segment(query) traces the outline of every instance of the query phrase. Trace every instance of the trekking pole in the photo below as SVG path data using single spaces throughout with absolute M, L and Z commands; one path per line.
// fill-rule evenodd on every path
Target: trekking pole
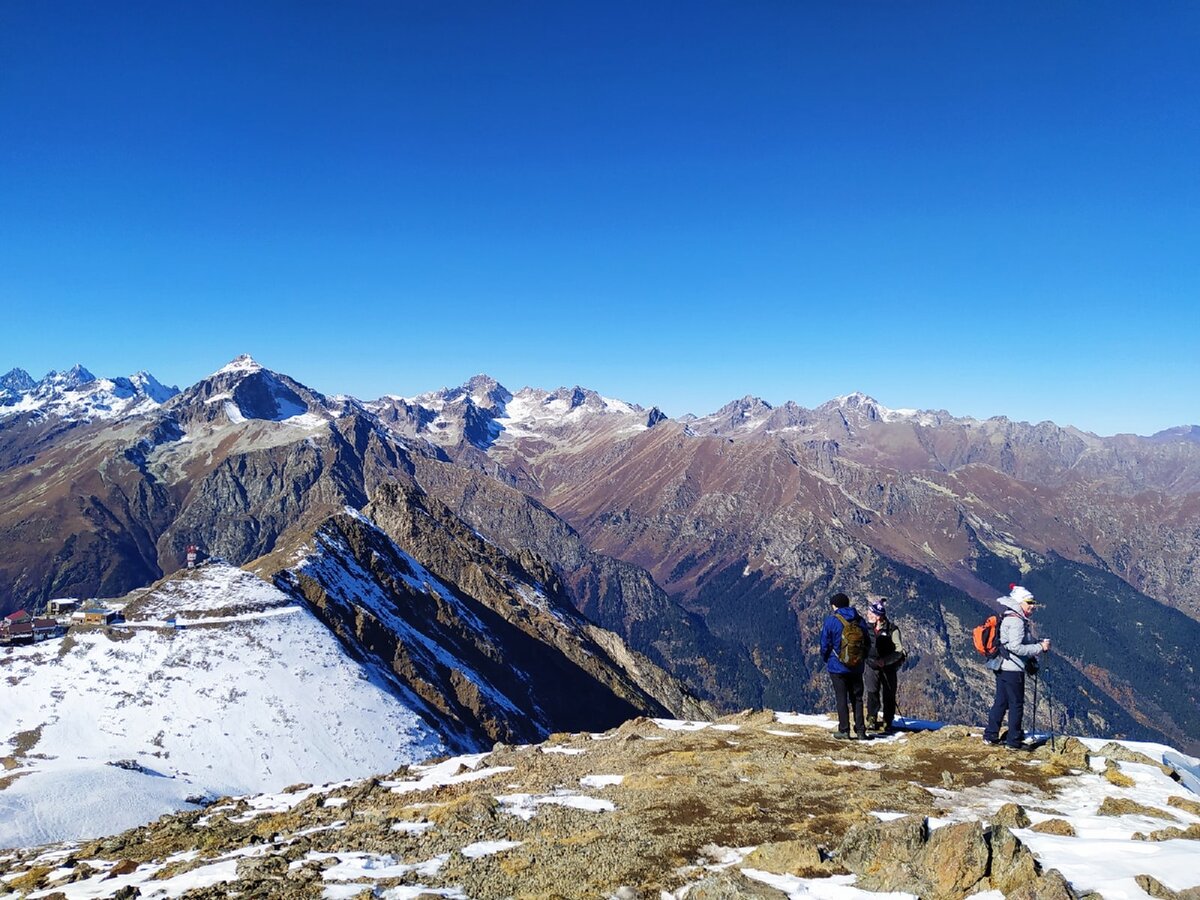
M 1050 738 L 1050 743 L 1052 750 L 1056 750 L 1055 739 L 1055 725 L 1053 716 L 1052 699 L 1052 692 L 1048 684 L 1045 694 L 1047 705 L 1047 714 L 1049 722 Z
M 894 717 L 896 714 L 895 704 L 896 684 L 891 674 L 889 674 L 888 669 L 885 667 L 880 670 L 885 691 L 890 691 L 893 698 L 893 726 L 894 724 Z M 884 703 L 884 698 L 881 696 L 881 712 L 883 711 Z
M 1035 671 L 1032 675 L 1034 685 L 1033 692 L 1033 709 L 1030 732 L 1036 735 L 1036 722 L 1038 702 L 1038 692 L 1039 676 Z

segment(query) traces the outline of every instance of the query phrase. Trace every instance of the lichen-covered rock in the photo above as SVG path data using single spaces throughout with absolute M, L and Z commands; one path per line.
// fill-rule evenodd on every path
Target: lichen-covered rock
M 1066 820 L 1059 818 L 1052 818 L 1033 825 L 1031 829 L 1035 832 L 1074 837 L 1076 833 L 1072 825 Z
M 993 818 L 993 823 L 1011 828 L 1028 828 L 1032 822 L 1023 807 L 1017 803 L 1009 802 L 1002 805 Z
M 1035 879 L 1038 874 L 1038 867 L 1032 852 L 1012 832 L 1007 826 L 993 826 L 990 837 L 991 857 L 990 880 L 993 888 L 999 890 L 1007 896 L 1018 888 Z
M 866 890 L 879 891 L 909 890 L 909 886 L 921 880 L 918 862 L 928 839 L 928 826 L 925 817 L 907 816 L 890 822 L 870 821 L 852 827 L 837 852 L 836 859 L 857 876 L 859 886 Z
M 1145 837 L 1147 840 L 1157 842 L 1177 839 L 1190 840 L 1200 840 L 1200 824 L 1192 824 L 1186 828 L 1170 827 L 1154 831 Z
M 706 878 L 692 886 L 687 895 L 688 900 L 787 900 L 788 895 L 762 882 L 755 881 L 736 873 L 721 873 Z
M 1200 885 L 1177 891 L 1163 884 L 1151 876 L 1143 874 L 1135 877 L 1136 883 L 1150 896 L 1159 900 L 1200 900 Z
M 1071 768 L 1087 770 L 1090 765 L 1090 752 L 1086 746 L 1076 738 L 1068 737 L 1064 739 L 1056 740 L 1052 755 L 1053 759 Z
M 1172 796 L 1168 798 L 1168 805 L 1180 809 L 1193 815 L 1200 816 L 1200 802 L 1179 796 Z
M 744 859 L 745 867 L 781 874 L 788 874 L 800 877 L 818 877 L 829 874 L 830 869 L 823 861 L 819 848 L 810 842 L 802 841 L 769 842 L 761 845 Z
M 1171 815 L 1159 809 L 1147 806 L 1125 798 L 1106 797 L 1102 802 L 1098 810 L 1098 815 L 1109 816 L 1138 815 L 1170 821 L 1179 821 Z
M 939 898 L 961 898 L 975 893 L 988 877 L 990 851 L 986 841 L 982 824 L 976 821 L 947 825 L 932 831 L 920 857 L 921 870 L 930 890 L 920 892 L 922 897 Z
M 1064 877 L 1056 870 L 1050 870 L 1006 894 L 1006 900 L 1077 900 L 1077 896 Z

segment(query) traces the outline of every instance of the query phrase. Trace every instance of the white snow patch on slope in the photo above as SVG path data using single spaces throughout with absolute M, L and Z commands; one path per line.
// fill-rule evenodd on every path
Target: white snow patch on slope
M 36 743 L 9 776 L 18 776 L 0 795 L 0 846 L 30 845 L 116 832 L 185 806 L 190 795 L 245 794 L 279 789 L 296 781 L 323 782 L 384 772 L 444 751 L 441 741 L 365 667 L 347 657 L 333 634 L 303 608 L 289 615 L 277 614 L 182 630 L 133 629 L 116 641 L 100 630 L 75 630 L 64 653 L 60 640 L 8 651 L 4 673 L 10 687 L 0 708 L 0 753 L 12 752 L 18 733 L 41 729 Z M 224 592 L 227 604 L 254 606 L 268 599 L 276 610 L 292 602 L 285 595 L 251 575 L 229 566 L 211 565 L 196 571 L 196 595 L 180 598 L 203 608 Z M 120 770 L 105 763 L 132 759 L 141 764 L 143 771 Z

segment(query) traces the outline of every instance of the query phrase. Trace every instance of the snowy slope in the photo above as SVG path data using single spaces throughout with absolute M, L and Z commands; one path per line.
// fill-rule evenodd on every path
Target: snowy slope
M 346 657 L 336 639 L 315 617 L 284 594 L 242 570 L 218 563 L 181 575 L 128 605 L 129 624 L 117 640 L 101 629 L 75 630 L 67 638 L 3 652 L 0 668 L 7 685 L 0 709 L 0 752 L 12 760 L 0 786 L 0 847 L 112 833 L 186 806 L 186 798 L 276 790 L 297 782 L 325 782 L 381 772 L 443 752 L 442 742 L 390 690 L 379 675 Z M 140 772 L 107 765 L 119 760 L 136 760 Z M 164 624 L 172 616 L 187 627 L 177 630 Z

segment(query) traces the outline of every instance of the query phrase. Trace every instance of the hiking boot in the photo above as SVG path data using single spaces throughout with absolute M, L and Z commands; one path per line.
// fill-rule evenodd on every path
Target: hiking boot
M 1034 748 L 1025 744 L 1018 744 L 1016 745 L 1006 744 L 1005 748 L 1010 751 L 1021 753 L 1031 753 Z
M 853 739 L 866 741 L 872 739 L 872 735 L 864 731 L 865 732 L 857 733 Z
M 866 721 L 866 729 L 869 731 L 876 731 L 881 730 L 881 726 L 879 720 L 876 718 L 868 718 Z
M 838 731 L 833 734 L 834 739 L 843 740 L 849 740 L 853 739 L 849 732 Z

